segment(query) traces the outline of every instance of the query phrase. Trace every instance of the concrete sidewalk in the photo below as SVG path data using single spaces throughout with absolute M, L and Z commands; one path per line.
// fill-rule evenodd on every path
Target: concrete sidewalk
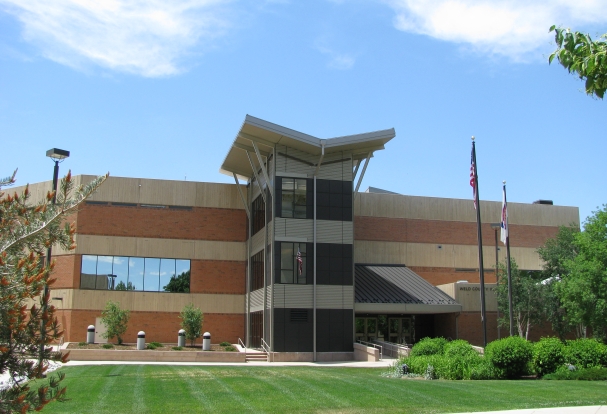
M 501 411 L 479 412 L 474 412 L 474 414 L 498 414 L 496 413 L 505 414 L 607 414 L 607 406 L 582 406 L 578 407 L 562 407 L 552 408 L 530 409 L 509 410 Z M 472 414 L 469 412 L 464 413 L 457 413 L 460 414 Z

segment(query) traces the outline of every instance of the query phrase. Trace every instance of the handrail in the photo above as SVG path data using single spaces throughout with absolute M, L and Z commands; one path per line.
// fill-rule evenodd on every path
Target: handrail
M 410 347 L 405 344 L 400 344 L 387 341 L 380 340 L 378 339 L 374 339 L 373 342 L 384 347 L 385 354 L 395 358 L 399 358 L 403 354 L 408 356 L 408 351 L 410 351 Z
M 247 352 L 247 348 L 241 339 L 242 338 L 238 338 L 238 341 L 242 348 L 244 348 L 245 353 Z
M 266 352 L 268 358 L 268 362 L 272 362 L 270 359 L 271 353 L 269 345 L 266 342 L 262 337 L 261 339 L 261 345 L 262 349 Z
M 370 342 L 359 340 L 361 339 L 357 339 L 356 342 L 367 346 L 370 346 L 376 349 L 379 349 L 380 355 L 380 362 L 383 358 L 383 347 L 380 345 L 375 344 Z

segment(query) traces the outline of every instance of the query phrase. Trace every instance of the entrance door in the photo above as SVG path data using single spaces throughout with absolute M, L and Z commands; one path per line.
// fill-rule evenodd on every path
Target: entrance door
M 412 322 L 410 317 L 406 318 L 388 318 L 389 335 L 389 342 L 401 344 L 412 344 Z
M 103 324 L 100 317 L 96 317 L 95 328 L 95 343 L 99 343 L 104 344 L 108 342 L 108 340 L 101 335 L 105 334 L 107 330 L 106 326 Z
M 363 340 L 361 341 L 371 342 L 377 338 L 377 328 L 378 324 L 377 322 L 377 318 L 373 317 L 358 317 L 355 319 L 356 327 L 356 340 Z

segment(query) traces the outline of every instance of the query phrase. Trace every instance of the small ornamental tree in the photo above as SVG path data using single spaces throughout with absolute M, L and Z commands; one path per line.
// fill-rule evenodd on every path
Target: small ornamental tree
M 101 335 L 108 340 L 116 337 L 119 345 L 123 343 L 123 336 L 127 329 L 130 312 L 127 310 L 120 309 L 120 303 L 109 300 L 106 304 L 105 308 L 102 312 L 101 322 L 106 326 L 106 332 Z
M 33 378 L 43 376 L 50 360 L 66 362 L 68 356 L 51 350 L 47 345 L 61 337 L 63 333 L 55 315 L 55 307 L 48 304 L 51 293 L 43 295 L 44 287 L 52 285 L 55 281 L 51 276 L 55 262 L 45 263 L 45 253 L 50 246 L 58 245 L 67 250 L 75 249 L 74 237 L 75 227 L 65 222 L 66 218 L 84 200 L 98 188 L 108 175 L 99 177 L 86 186 L 82 186 L 75 191 L 70 172 L 61 182 L 56 193 L 49 192 L 44 199 L 36 203 L 31 203 L 31 194 L 27 185 L 22 193 L 10 195 L 0 191 L 0 374 L 8 373 L 12 381 L 8 388 L 0 389 L 0 413 L 38 411 L 53 400 L 63 401 L 66 388 L 59 386 L 64 374 L 50 378 L 48 385 L 27 383 Z M 0 189 L 15 182 L 16 170 L 12 176 L 0 180 Z M 35 304 L 28 309 L 28 303 L 39 299 L 39 307 Z
M 184 307 L 179 316 L 181 320 L 180 326 L 185 330 L 186 334 L 186 338 L 190 340 L 191 346 L 194 346 L 194 343 L 197 338 L 201 337 L 202 333 L 203 317 L 204 319 L 201 309 L 196 307 L 195 308 L 193 304 L 189 304 Z

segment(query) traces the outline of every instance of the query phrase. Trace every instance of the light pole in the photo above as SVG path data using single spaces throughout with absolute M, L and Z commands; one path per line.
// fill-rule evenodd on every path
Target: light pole
M 499 257 L 498 250 L 499 252 L 498 241 L 498 231 L 501 227 L 501 223 L 492 223 L 490 228 L 494 229 L 495 237 L 495 264 L 496 286 L 496 302 L 498 297 L 497 294 L 498 290 L 497 289 L 499 282 L 498 271 L 499 261 Z M 499 301 L 497 304 L 497 338 L 500 339 L 501 335 L 500 336 L 499 317 Z
M 53 192 L 52 204 L 54 205 L 56 201 L 56 197 L 58 181 L 59 163 L 70 155 L 69 151 L 63 150 L 56 148 L 52 148 L 46 152 L 46 156 L 52 158 L 55 164 L 54 167 L 52 188 Z M 41 317 L 40 328 L 41 345 L 39 353 L 39 377 L 43 377 L 42 369 L 44 357 L 46 333 L 46 321 Z M 49 289 L 45 281 L 41 307 L 42 316 L 47 312 L 48 305 Z M 49 246 L 47 250 L 47 255 L 46 262 L 47 266 L 50 266 L 52 253 L 52 246 Z

